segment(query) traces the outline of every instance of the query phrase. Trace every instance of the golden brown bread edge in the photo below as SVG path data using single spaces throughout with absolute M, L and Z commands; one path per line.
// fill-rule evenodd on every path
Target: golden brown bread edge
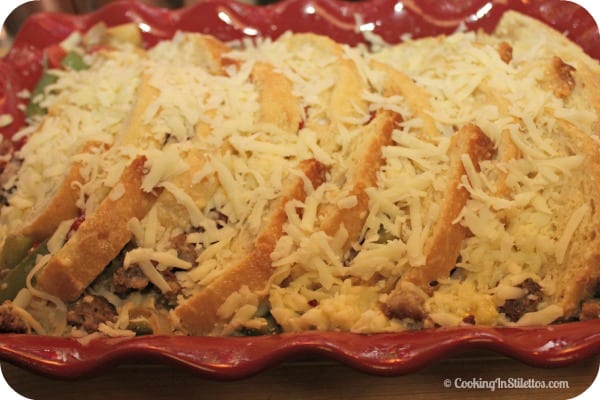
M 32 238 L 35 242 L 40 242 L 51 236 L 62 222 L 79 216 L 80 211 L 76 204 L 79 196 L 79 185 L 84 182 L 81 174 L 82 162 L 77 161 L 72 164 L 65 178 L 45 207 L 35 218 L 31 223 L 22 228 L 20 233 L 25 236 Z M 107 146 L 101 143 L 92 141 L 87 143 L 83 148 L 80 153 L 89 153 L 102 152 Z
M 571 179 L 570 184 L 579 186 L 568 187 L 565 197 L 578 198 L 579 204 L 588 203 L 590 211 L 585 217 L 584 226 L 581 233 L 576 232 L 562 266 L 556 266 L 558 279 L 562 283 L 552 298 L 564 310 L 563 321 L 577 318 L 582 309 L 599 290 L 600 282 L 600 194 L 600 102 L 600 64 L 584 52 L 580 47 L 558 31 L 528 16 L 512 11 L 506 11 L 493 33 L 494 36 L 508 40 L 515 45 L 515 52 L 526 52 L 539 45 L 539 38 L 546 37 L 543 47 L 544 59 L 537 61 L 545 64 L 546 71 L 540 83 L 550 92 L 568 105 L 590 107 L 596 112 L 596 122 L 591 125 L 591 131 L 586 132 L 557 116 L 556 137 L 570 153 L 584 155 L 582 171 L 586 171 Z M 571 213 L 577 205 L 570 204 L 564 212 Z
M 526 52 L 540 46 L 540 38 L 546 38 L 541 49 L 552 61 L 552 65 L 548 66 L 548 74 L 553 82 L 551 87 L 555 93 L 566 97 L 573 91 L 575 96 L 571 96 L 571 100 L 583 101 L 579 104 L 590 105 L 595 109 L 596 114 L 600 115 L 600 63 L 583 51 L 581 47 L 560 32 L 536 19 L 512 10 L 507 10 L 503 15 L 498 24 L 492 33 L 496 38 L 504 39 L 512 45 L 514 53 Z M 593 129 L 594 134 L 600 135 L 600 123 L 596 123 Z M 575 80 L 569 83 L 570 78 Z M 573 77 L 569 76 L 574 71 Z M 576 67 L 572 71 L 570 67 Z M 569 87 L 572 83 L 575 87 Z
M 585 217 L 585 221 L 575 234 L 565 257 L 563 265 L 557 266 L 559 279 L 563 284 L 559 286 L 557 292 L 554 296 L 555 300 L 563 309 L 564 313 L 563 320 L 568 320 L 577 317 L 584 303 L 596 295 L 600 285 L 600 146 L 596 140 L 564 121 L 559 121 L 560 131 L 570 148 L 584 156 L 583 166 L 581 170 L 585 172 L 571 178 L 570 183 L 576 185 L 565 196 L 579 200 L 580 204 L 566 204 L 566 212 L 570 213 L 581 204 L 587 204 L 589 210 Z
M 307 196 L 304 177 L 292 176 L 290 181 L 286 183 L 279 198 L 272 201 L 269 214 L 263 223 L 256 239 L 249 239 L 250 233 L 244 228 L 238 235 L 236 249 L 242 252 L 242 257 L 236 257 L 218 278 L 179 305 L 174 312 L 179 321 L 180 327 L 187 333 L 198 335 L 210 334 L 219 322 L 218 310 L 228 297 L 244 287 L 262 297 L 273 271 L 270 256 L 283 232 L 283 226 L 287 219 L 284 206 L 291 200 L 302 200 Z M 284 134 L 296 134 L 301 125 L 301 107 L 299 99 L 294 96 L 292 83 L 269 64 L 258 62 L 254 67 L 250 77 L 258 92 L 259 112 L 256 122 L 274 125 Z M 296 169 L 311 182 L 313 188 L 320 186 L 326 179 L 326 167 L 315 160 L 308 159 L 300 162 Z M 295 38 L 302 43 L 306 41 L 338 53 L 340 47 L 331 40 L 308 34 Z M 340 94 L 341 87 L 338 81 L 331 94 L 330 102 L 337 105 L 332 107 L 343 114 L 350 99 Z M 347 59 L 340 67 L 342 80 L 351 80 Z M 355 87 L 357 82 L 353 81 L 351 86 Z M 331 116 L 335 121 L 337 113 Z
M 357 202 L 353 207 L 343 208 L 333 205 L 321 206 L 318 211 L 320 223 L 319 229 L 331 237 L 335 236 L 338 230 L 343 227 L 347 232 L 347 238 L 342 248 L 344 252 L 348 251 L 353 243 L 358 241 L 369 211 L 369 198 L 366 189 L 377 186 L 377 172 L 385 162 L 382 153 L 382 148 L 392 143 L 392 131 L 402 119 L 400 115 L 388 110 L 378 110 L 372 121 L 363 127 L 354 153 L 348 161 L 348 178 L 341 191 L 349 196 L 356 196 Z
M 431 294 L 436 288 L 437 282 L 448 277 L 455 265 L 461 250 L 462 242 L 468 233 L 468 229 L 456 220 L 471 195 L 461 184 L 461 179 L 466 174 L 461 156 L 465 155 L 469 157 L 477 170 L 481 161 L 491 159 L 495 153 L 494 144 L 476 125 L 468 124 L 463 127 L 453 136 L 448 150 L 449 164 L 446 184 L 440 207 L 440 213 L 427 238 L 424 245 L 425 264 L 409 268 L 400 278 L 395 288 L 390 294 L 387 300 L 386 307 L 390 315 L 399 318 L 413 318 L 421 321 L 425 316 L 424 304 L 426 296 Z
M 132 218 L 142 219 L 155 204 L 163 189 L 157 188 L 150 192 L 146 192 L 141 189 L 142 180 L 146 172 L 144 164 L 146 160 L 145 156 L 138 156 L 124 171 L 117 185 L 124 187 L 124 192 L 118 199 L 114 200 L 107 196 L 95 211 L 85 219 L 78 229 L 59 251 L 52 256 L 48 263 L 42 270 L 37 280 L 37 287 L 66 301 L 75 301 L 86 288 L 104 269 L 108 264 L 133 237 L 127 225 Z M 147 126 L 143 122 L 143 116 L 148 107 L 161 93 L 151 84 L 149 75 L 143 72 L 141 81 L 137 89 L 136 99 L 119 135 L 116 139 L 116 147 L 129 145 L 151 147 L 160 147 L 161 143 L 147 137 Z M 190 37 L 196 44 L 195 62 L 211 71 L 220 72 L 220 57 L 230 49 L 225 45 L 212 37 L 204 35 L 195 35 Z M 74 188 L 68 192 L 77 197 L 78 191 Z
M 283 231 L 283 225 L 287 220 L 285 205 L 292 200 L 303 201 L 306 195 L 305 181 L 302 176 L 297 176 L 289 180 L 282 190 L 282 194 L 271 206 L 271 210 L 264 222 L 249 252 L 238 261 L 234 261 L 223 273 L 207 286 L 175 308 L 174 312 L 178 319 L 181 326 L 185 332 L 194 335 L 205 335 L 211 332 L 218 320 L 217 311 L 229 296 L 245 286 L 254 292 L 259 292 L 264 290 L 273 271 L 270 255 Z M 308 179 L 314 188 L 320 186 L 325 180 L 326 169 L 324 165 L 313 159 L 301 161 L 296 170 Z
M 37 278 L 36 287 L 65 301 L 75 301 L 90 284 L 118 254 L 125 245 L 131 240 L 132 234 L 129 229 L 128 224 L 132 218 L 142 219 L 154 204 L 161 190 L 146 192 L 141 189 L 142 181 L 145 174 L 145 157 L 141 156 L 137 158 L 126 168 L 121 176 L 117 185 L 122 185 L 124 192 L 119 198 L 113 200 L 109 194 L 92 214 L 86 217 L 79 227 L 61 249 L 52 255 L 47 264 L 42 270 Z

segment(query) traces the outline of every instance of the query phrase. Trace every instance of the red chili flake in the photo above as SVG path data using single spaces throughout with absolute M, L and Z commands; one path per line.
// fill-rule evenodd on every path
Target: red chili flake
M 72 224 L 69 232 L 67 236 L 69 239 L 73 233 L 76 232 L 84 221 L 85 219 L 85 214 L 82 213 L 79 217 L 78 216 Z
M 309 108 L 310 107 L 306 106 L 304 108 L 304 117 L 300 119 L 298 129 L 298 131 L 302 130 L 305 126 L 305 122 L 304 118 L 308 116 Z
M 375 111 L 371 111 L 369 117 L 369 118 L 365 123 L 364 125 L 367 125 L 372 122 L 376 115 L 376 112 Z

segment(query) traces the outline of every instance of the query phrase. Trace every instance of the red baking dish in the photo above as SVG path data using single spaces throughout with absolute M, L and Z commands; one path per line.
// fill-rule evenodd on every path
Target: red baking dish
M 57 378 L 78 378 L 91 375 L 120 363 L 135 361 L 156 361 L 178 366 L 212 379 L 238 379 L 261 371 L 280 362 L 309 355 L 330 358 L 363 371 L 378 375 L 398 375 L 410 373 L 446 357 L 470 350 L 492 351 L 538 367 L 562 367 L 600 354 L 600 319 L 542 327 L 514 328 L 465 327 L 433 329 L 390 334 L 362 335 L 338 332 L 310 332 L 251 337 L 227 337 L 144 336 L 132 338 L 102 338 L 83 344 L 74 339 L 31 335 L 9 334 L 0 335 L 0 359 L 38 373 Z M 62 40 L 75 30 L 85 30 L 102 20 L 109 26 L 132 21 L 140 26 L 147 47 L 182 30 L 209 33 L 225 41 L 246 37 L 261 36 L 276 37 L 287 30 L 325 34 L 340 42 L 355 44 L 365 40 L 363 30 L 371 31 L 391 43 L 399 42 L 405 33 L 420 37 L 454 32 L 458 27 L 491 30 L 506 10 L 513 9 L 538 19 L 565 33 L 591 56 L 600 60 L 599 32 L 594 20 L 586 10 L 571 2 L 554 0 L 440 0 L 371 0 L 353 3 L 336 0 L 288 0 L 268 6 L 252 6 L 228 0 L 207 0 L 183 9 L 166 10 L 131 1 L 114 2 L 93 13 L 79 16 L 53 13 L 36 14 L 28 19 L 16 37 L 12 49 L 0 62 L 0 113 L 13 115 L 13 123 L 0 130 L 7 139 L 24 124 L 17 93 L 23 89 L 31 89 L 41 74 L 43 49 Z

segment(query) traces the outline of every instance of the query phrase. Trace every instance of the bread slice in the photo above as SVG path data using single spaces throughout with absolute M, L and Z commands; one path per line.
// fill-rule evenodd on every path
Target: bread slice
M 319 71 L 314 71 L 315 76 L 318 72 L 325 81 L 315 86 L 318 92 L 306 94 L 317 98 L 309 100 L 303 111 L 305 115 L 304 126 L 318 133 L 321 146 L 327 151 L 332 151 L 339 145 L 335 132 L 341 129 L 349 129 L 365 122 L 361 120 L 368 111 L 368 104 L 363 97 L 363 93 L 369 90 L 368 85 L 355 62 L 345 55 L 345 50 L 343 46 L 327 37 L 309 33 L 301 33 L 282 37 L 281 42 L 297 60 L 291 63 L 292 68 L 306 68 L 306 64 L 310 63 L 310 68 L 318 68 L 319 63 L 326 61 L 326 65 Z M 300 78 L 309 81 L 317 77 L 306 76 Z M 326 85 L 324 89 L 319 89 L 319 85 Z M 318 64 L 311 60 L 319 60 Z
M 157 138 L 147 136 L 148 127 L 144 122 L 144 115 L 150 104 L 156 100 L 159 95 L 159 91 L 149 83 L 150 76 L 147 73 L 142 75 L 140 84 L 137 89 L 135 102 L 124 123 L 123 129 L 115 139 L 117 146 L 152 147 L 162 147 L 162 141 Z
M 40 242 L 52 235 L 62 221 L 68 220 L 79 216 L 80 211 L 76 204 L 79 196 L 79 186 L 82 182 L 82 177 L 80 171 L 82 164 L 79 160 L 72 165 L 63 181 L 51 199 L 46 203 L 45 207 L 35 218 L 32 222 L 22 228 L 20 234 L 31 238 L 36 242 Z M 97 153 L 105 150 L 107 146 L 101 143 L 93 142 L 89 142 L 83 148 L 81 153 Z
M 580 61 L 589 67 L 592 71 L 597 72 L 600 70 L 598 63 L 588 55 L 576 44 L 572 41 L 564 34 L 536 19 L 519 12 L 511 10 L 507 10 L 503 15 L 493 32 L 492 36 L 505 40 L 513 47 L 513 54 L 518 55 L 522 52 L 526 52 L 536 49 L 540 51 L 546 51 L 550 50 L 555 53 L 559 53 L 563 55 L 568 63 L 571 59 Z
M 321 206 L 318 212 L 320 224 L 318 228 L 331 237 L 335 236 L 339 229 L 345 229 L 347 236 L 345 243 L 342 247 L 343 251 L 348 251 L 353 243 L 358 241 L 363 230 L 363 226 L 369 211 L 369 197 L 366 190 L 375 186 L 377 182 L 377 172 L 384 163 L 382 152 L 383 147 L 392 143 L 391 134 L 396 125 L 401 120 L 401 116 L 393 111 L 377 111 L 372 121 L 365 126 L 356 145 L 356 150 L 348 160 L 347 180 L 339 191 L 346 196 L 355 198 L 354 205 L 350 207 L 341 207 L 329 204 Z
M 449 277 L 451 271 L 455 266 L 460 253 L 462 242 L 468 233 L 468 229 L 456 220 L 470 196 L 468 191 L 461 184 L 463 177 L 466 173 L 462 157 L 468 157 L 477 169 L 480 161 L 492 159 L 494 152 L 494 146 L 488 137 L 477 127 L 473 125 L 466 125 L 457 132 L 453 137 L 448 151 L 449 163 L 446 186 L 436 223 L 429 233 L 424 246 L 425 264 L 410 268 L 400 279 L 395 288 L 388 297 L 387 306 L 390 313 L 398 318 L 414 318 L 419 319 L 425 316 L 424 301 L 422 297 L 414 293 L 415 287 L 430 295 L 436 288 L 438 282 Z
M 596 204 L 599 200 L 597 187 L 599 167 L 597 156 L 600 146 L 597 139 L 600 132 L 600 65 L 563 34 L 532 18 L 509 10 L 505 13 L 492 35 L 506 40 L 513 44 L 516 60 L 523 69 L 538 67 L 546 71 L 538 80 L 541 87 L 561 101 L 565 107 L 579 110 L 589 113 L 584 117 L 568 117 L 551 110 L 557 122 L 553 137 L 561 148 L 560 152 L 567 156 L 577 154 L 583 157 L 582 165 L 577 169 L 577 173 L 569 178 L 554 199 L 564 211 L 556 214 L 557 237 L 563 239 L 570 235 L 570 244 L 559 240 L 560 245 L 554 262 L 548 262 L 546 274 L 549 280 L 557 282 L 555 290 L 547 290 L 544 295 L 548 304 L 556 304 L 562 308 L 563 320 L 576 317 L 581 307 L 581 299 L 592 297 L 597 289 L 599 272 L 597 245 L 598 216 L 596 210 Z
M 287 134 L 295 134 L 300 127 L 302 120 L 302 112 L 299 99 L 294 96 L 292 83 L 282 74 L 274 70 L 273 66 L 265 63 L 257 63 L 254 67 L 251 74 L 251 79 L 258 91 L 259 113 L 258 122 L 264 124 L 270 124 L 277 127 Z
M 250 79 L 255 87 L 258 95 L 259 112 L 257 118 L 257 125 L 280 130 L 281 134 L 295 134 L 298 130 L 302 120 L 301 109 L 298 99 L 292 95 L 292 84 L 281 73 L 274 71 L 273 67 L 265 63 L 257 63 L 252 70 Z M 197 210 L 202 210 L 217 189 L 218 179 L 214 173 L 204 177 L 199 181 L 195 181 L 195 176 L 206 164 L 212 153 L 207 146 L 200 146 L 184 153 L 183 159 L 190 166 L 186 171 L 170 180 L 168 186 L 177 191 L 181 190 L 193 203 Z M 161 195 L 156 205 L 161 223 L 164 227 L 179 227 L 184 230 L 188 230 L 199 221 L 190 221 L 189 214 L 190 210 L 167 189 Z M 225 44 L 215 44 L 214 40 L 197 43 L 198 47 L 208 46 L 201 54 L 209 55 L 213 59 L 202 63 L 212 66 L 210 72 L 219 75 L 224 74 L 224 69 L 233 65 L 238 68 L 237 62 L 226 59 Z M 192 144 L 197 144 L 207 139 L 212 133 L 212 128 L 204 122 L 199 122 L 195 128 L 196 134 L 191 140 Z M 215 154 L 223 154 L 227 151 L 231 151 L 231 146 L 225 141 L 219 148 L 212 149 Z M 219 70 L 214 65 L 222 65 Z
M 598 234 L 600 227 L 600 211 L 598 207 L 600 200 L 600 188 L 598 184 L 600 177 L 600 161 L 598 157 L 600 146 L 597 141 L 568 123 L 561 123 L 557 134 L 569 153 L 583 155 L 583 161 L 578 173 L 570 178 L 560 193 L 563 214 L 559 216 L 560 237 L 565 239 L 570 236 L 569 245 L 560 243 L 557 253 L 557 264 L 549 263 L 546 274 L 550 275 L 557 283 L 557 290 L 545 295 L 550 298 L 549 302 L 558 304 L 563 310 L 563 319 L 566 320 L 577 317 L 582 305 L 582 299 L 588 299 L 596 295 L 600 280 L 600 238 Z
M 133 218 L 141 219 L 155 203 L 160 191 L 144 192 L 141 188 L 143 178 L 145 174 L 145 157 L 138 157 L 126 168 L 113 192 L 115 199 L 111 193 L 102 202 L 95 212 L 85 218 L 79 227 L 61 249 L 54 253 L 37 278 L 36 286 L 40 289 L 58 297 L 65 301 L 74 301 L 79 297 L 91 282 L 95 279 L 130 240 L 132 236 L 128 226 L 129 221 Z M 120 189 L 123 193 L 117 194 Z
M 290 178 L 278 199 L 274 200 L 269 212 L 249 253 L 242 255 L 241 260 L 231 265 L 209 285 L 179 305 L 174 311 L 184 332 L 194 335 L 203 335 L 210 334 L 219 320 L 218 311 L 229 296 L 246 287 L 253 292 L 260 292 L 264 291 L 272 273 L 270 254 L 274 250 L 277 240 L 281 237 L 283 226 L 287 219 L 286 204 L 292 200 L 302 201 L 306 195 L 306 177 L 314 189 L 325 180 L 325 167 L 315 160 L 306 160 L 301 162 L 297 169 L 302 176 Z M 247 236 L 242 233 L 240 236 Z
M 177 227 L 187 231 L 193 224 L 198 224 L 197 220 L 190 220 L 188 207 L 193 207 L 199 210 L 203 208 L 216 189 L 216 183 L 214 177 L 206 177 L 199 182 L 194 182 L 194 176 L 206 163 L 207 152 L 204 148 L 200 150 L 194 149 L 183 152 L 182 159 L 188 166 L 187 170 L 169 180 L 168 186 L 180 190 L 193 204 L 184 205 L 181 200 L 176 198 L 174 194 L 168 190 L 164 190 L 157 201 L 156 207 L 161 225 L 170 228 Z M 230 64 L 225 56 L 232 50 L 228 45 L 211 36 L 199 34 L 186 34 L 179 45 L 185 53 L 192 65 L 198 66 L 208 71 L 210 75 L 220 76 L 224 75 L 226 66 Z M 204 141 L 212 132 L 211 128 L 205 121 L 199 121 L 194 128 L 195 134 L 190 141 L 195 144 Z M 206 116 L 211 117 L 213 113 Z
M 441 134 L 435 123 L 434 118 L 431 116 L 432 108 L 430 100 L 430 96 L 424 88 L 418 85 L 408 76 L 390 65 L 373 60 L 371 64 L 375 71 L 378 71 L 383 75 L 379 78 L 382 86 L 380 90 L 384 96 L 403 96 L 411 111 L 415 116 L 423 121 L 423 126 L 421 130 L 421 135 L 425 138 L 433 139 L 438 138 Z
M 596 120 L 593 125 L 593 130 L 596 135 L 600 135 L 600 89 L 600 67 L 599 63 L 587 54 L 576 44 L 560 32 L 533 18 L 514 11 L 507 11 L 502 17 L 492 34 L 495 37 L 500 38 L 512 43 L 514 56 L 520 62 L 535 62 L 541 58 L 547 65 L 547 80 L 554 94 L 562 94 L 566 102 L 582 110 L 591 109 L 596 113 Z M 572 91 L 573 95 L 569 96 Z

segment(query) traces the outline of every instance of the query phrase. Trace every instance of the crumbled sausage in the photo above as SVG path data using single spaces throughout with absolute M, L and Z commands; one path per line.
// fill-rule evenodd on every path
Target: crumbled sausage
M 27 333 L 29 329 L 25 321 L 18 315 L 13 306 L 11 302 L 7 300 L 0 307 L 0 333 Z
M 525 313 L 532 312 L 537 310 L 537 306 L 542 299 L 543 293 L 541 286 L 529 277 L 517 286 L 524 289 L 528 292 L 520 298 L 507 300 L 499 309 L 499 311 L 505 314 L 510 321 L 515 322 L 519 320 Z
M 498 52 L 500 57 L 503 62 L 507 64 L 511 62 L 513 54 L 513 49 L 507 42 L 503 41 L 498 45 Z
M 177 297 L 181 292 L 181 286 L 178 281 L 175 274 L 172 270 L 167 269 L 167 270 L 161 272 L 162 275 L 171 288 L 171 291 L 164 293 L 161 292 L 161 296 L 159 298 L 159 302 L 168 308 L 173 307 L 177 305 Z
M 113 284 L 115 293 L 122 295 L 126 294 L 133 290 L 140 290 L 145 288 L 149 284 L 149 280 L 139 267 L 136 265 L 132 265 L 127 268 L 123 266 L 119 267 L 113 276 Z
M 80 327 L 87 331 L 93 331 L 97 330 L 100 323 L 111 321 L 115 321 L 117 317 L 116 311 L 113 305 L 108 302 L 104 297 L 89 295 L 85 295 L 75 302 L 69 305 L 67 313 L 67 319 L 70 324 Z
M 424 298 L 409 290 L 407 291 L 400 291 L 391 295 L 388 299 L 386 306 L 386 313 L 391 317 L 400 319 L 409 318 L 419 321 L 424 319 L 426 314 L 424 307 Z
M 143 290 L 147 288 L 155 289 L 158 293 L 158 300 L 160 304 L 171 308 L 177 304 L 177 297 L 181 291 L 181 287 L 174 272 L 169 269 L 163 271 L 159 271 L 171 288 L 170 292 L 163 293 L 150 283 L 150 281 L 137 264 L 132 264 L 126 268 L 124 267 L 119 267 L 113 276 L 113 288 L 114 292 L 120 295 L 126 295 L 132 291 L 137 290 Z
M 587 320 L 600 318 L 600 299 L 591 299 L 586 301 L 582 304 L 581 311 L 579 317 L 580 320 Z
M 195 264 L 198 255 L 196 251 L 195 244 L 187 242 L 187 235 L 184 233 L 180 233 L 182 234 L 177 235 L 171 239 L 171 243 L 173 247 L 177 252 L 177 256 L 181 259 L 190 263 Z

